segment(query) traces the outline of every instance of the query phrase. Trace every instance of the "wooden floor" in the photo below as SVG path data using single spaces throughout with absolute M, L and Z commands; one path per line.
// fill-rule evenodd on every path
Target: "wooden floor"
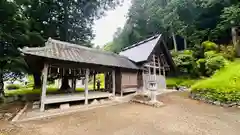
M 79 92 L 81 93 L 75 93 L 61 94 L 51 95 L 47 95 L 45 100 L 44 104 L 59 103 L 63 102 L 78 101 L 85 100 L 84 92 Z M 93 91 L 89 91 L 88 95 L 88 99 L 89 99 L 106 98 L 112 96 L 112 93 L 107 92 Z

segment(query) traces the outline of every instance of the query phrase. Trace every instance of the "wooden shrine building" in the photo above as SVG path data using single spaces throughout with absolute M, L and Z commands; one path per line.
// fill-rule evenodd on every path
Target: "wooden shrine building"
M 175 70 L 175 65 L 173 61 L 170 53 L 167 47 L 167 44 L 169 44 L 169 41 L 165 39 L 163 35 L 161 33 L 160 35 L 156 35 L 135 44 L 126 48 L 119 54 L 128 58 L 136 64 L 141 70 L 140 70 L 142 75 L 140 80 L 142 80 L 142 88 L 145 90 L 149 88 L 149 84 L 148 82 L 152 81 L 157 80 L 158 88 L 159 89 L 166 89 L 166 82 L 165 80 L 166 72 L 169 72 L 171 68 L 172 69 Z M 123 80 L 129 76 L 124 76 L 122 79 Z
M 44 47 L 36 47 L 28 48 L 26 47 L 21 50 L 28 65 L 36 65 L 31 67 L 39 67 L 42 72 L 42 80 L 41 106 L 40 110 L 44 112 L 46 104 L 70 102 L 73 101 L 83 101 L 88 105 L 88 100 L 100 98 L 107 98 L 113 96 L 117 93 L 121 94 L 138 90 L 138 89 L 147 88 L 147 83 L 151 78 L 153 74 L 158 75 L 159 84 L 162 79 L 164 80 L 165 73 L 173 64 L 172 60 L 165 43 L 161 35 L 152 37 L 127 48 L 119 55 L 114 53 L 103 51 L 78 45 L 49 38 Z M 51 81 L 55 79 L 61 79 L 63 85 L 59 88 L 59 92 L 53 94 L 47 93 L 47 87 L 48 81 Z M 100 73 L 104 75 L 104 90 L 96 90 L 95 87 L 96 82 L 95 75 Z M 84 86 L 85 84 L 84 92 L 76 92 L 76 80 L 82 79 L 85 81 Z M 89 90 L 89 84 L 90 80 L 93 80 L 93 90 Z

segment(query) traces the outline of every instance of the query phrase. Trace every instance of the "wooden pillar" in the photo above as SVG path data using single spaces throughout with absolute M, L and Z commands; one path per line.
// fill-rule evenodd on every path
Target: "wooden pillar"
M 145 78 L 146 80 L 144 70 L 144 68 L 142 72 L 143 85 L 143 92 L 146 88 L 146 81 Z
M 113 83 L 112 89 L 112 93 L 114 97 L 115 95 L 116 88 L 115 75 L 115 70 L 113 70 L 112 73 L 112 85 Z M 121 93 L 122 93 L 122 92 L 121 91 Z
M 44 65 L 43 74 L 42 91 L 41 96 L 41 104 L 40 111 L 44 111 L 45 109 L 45 104 L 44 104 L 46 97 L 47 82 L 48 68 L 48 64 L 45 63 Z
M 88 104 L 88 86 L 89 74 L 89 70 L 87 67 L 85 75 L 85 104 Z
M 93 89 L 95 92 L 96 86 L 96 72 L 94 70 L 93 79 Z

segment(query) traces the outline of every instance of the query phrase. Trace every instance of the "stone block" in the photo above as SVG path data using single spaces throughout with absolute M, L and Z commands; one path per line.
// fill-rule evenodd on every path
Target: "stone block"
M 40 101 L 35 101 L 34 103 L 33 101 L 33 105 L 40 105 Z
M 40 107 L 40 105 L 38 104 L 33 104 L 32 107 L 32 109 L 39 109 Z
M 0 113 L 0 120 L 4 118 L 4 114 L 2 113 Z
M 105 103 L 105 100 L 104 99 L 100 99 L 99 102 L 101 104 Z
M 218 101 L 213 102 L 214 104 L 220 106 L 222 104 Z
M 237 103 L 231 103 L 230 102 L 229 107 L 233 107 L 237 105 Z
M 4 119 L 7 120 L 11 119 L 13 116 L 13 114 L 11 113 L 5 113 L 4 115 Z
M 99 103 L 95 98 L 91 103 L 91 105 L 95 105 L 99 104 Z
M 9 103 L 15 101 L 15 98 L 13 97 L 5 97 L 4 100 L 5 103 Z
M 61 110 L 67 109 L 71 108 L 70 107 L 69 103 L 64 103 L 66 104 L 61 104 L 60 107 Z

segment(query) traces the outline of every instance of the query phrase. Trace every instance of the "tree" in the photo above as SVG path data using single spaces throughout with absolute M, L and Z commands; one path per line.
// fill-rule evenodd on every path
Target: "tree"
M 49 36 L 50 37 L 64 41 L 72 42 L 78 44 L 90 47 L 93 45 L 89 42 L 93 39 L 92 27 L 94 19 L 101 17 L 104 13 L 106 9 L 107 10 L 115 7 L 119 2 L 118 0 L 101 0 L 97 1 L 79 0 L 44 0 L 36 1 L 32 0 L 30 3 L 26 3 L 26 13 L 29 18 L 31 26 L 31 31 L 38 33 L 46 40 Z M 62 80 L 62 89 L 69 89 L 68 80 L 65 76 Z M 40 73 L 38 69 L 34 74 L 34 79 L 39 81 L 34 83 L 39 85 L 40 77 Z
M 0 93 L 4 95 L 4 82 L 3 84 L 4 79 L 8 79 L 9 75 L 10 74 L 16 76 L 20 76 L 22 72 L 26 65 L 25 66 L 24 60 L 20 57 L 20 53 L 17 49 L 18 47 L 22 47 L 26 42 L 28 39 L 27 32 L 28 34 L 28 26 L 26 22 L 26 18 L 23 16 L 19 5 L 13 1 L 4 0 L 0 0 L 0 12 L 1 16 L 0 23 L 1 23 L 0 28 Z
M 23 72 L 27 73 L 27 66 L 24 60 L 20 55 L 20 53 L 16 48 L 15 46 L 6 42 L 0 42 L 0 78 L 0 94 L 4 95 L 4 84 L 3 82 L 8 80 L 11 79 L 22 77 L 24 75 Z
M 225 43 L 230 41 L 229 34 L 230 36 L 229 27 L 226 25 L 222 25 L 225 21 L 229 23 L 232 18 L 237 19 L 239 14 L 239 6 L 237 6 L 240 2 L 237 0 L 212 0 L 210 1 L 202 0 L 142 0 L 132 0 L 132 5 L 130 8 L 127 21 L 122 31 L 117 38 L 114 38 L 112 47 L 114 51 L 119 52 L 122 48 L 130 45 L 144 39 L 157 33 L 164 33 L 170 37 L 174 39 L 176 35 L 183 37 L 185 40 L 185 47 L 188 41 L 188 47 L 192 47 L 198 45 L 202 42 L 206 40 L 210 40 L 219 43 Z M 218 29 L 222 29 L 220 33 Z M 175 44 L 176 47 L 175 39 L 173 40 Z M 223 20 L 224 16 L 226 18 Z
M 44 46 L 44 42 L 50 37 L 61 40 L 76 43 L 82 45 L 91 47 L 92 45 L 90 42 L 93 37 L 92 28 L 93 23 L 94 19 L 98 19 L 103 15 L 106 10 L 114 8 L 115 6 L 119 4 L 119 0 L 100 0 L 96 1 L 80 0 L 10 0 L 1 0 L 0 5 L 1 20 L 0 33 L 0 40 L 6 42 L 15 46 L 15 50 L 19 47 L 29 46 L 33 47 L 40 46 Z M 30 72 L 34 75 L 35 86 L 40 88 L 41 84 L 41 72 L 43 63 L 39 60 L 40 61 L 34 62 L 38 64 L 30 64 L 30 69 L 34 70 Z
M 233 5 L 229 7 L 224 8 L 223 12 L 220 17 L 221 18 L 221 22 L 218 24 L 216 28 L 213 32 L 216 33 L 223 33 L 228 30 L 231 29 L 232 37 L 232 42 L 234 46 L 238 56 L 240 56 L 240 39 L 237 38 L 237 27 L 239 26 L 240 22 L 240 1 L 238 4 L 234 5 Z

